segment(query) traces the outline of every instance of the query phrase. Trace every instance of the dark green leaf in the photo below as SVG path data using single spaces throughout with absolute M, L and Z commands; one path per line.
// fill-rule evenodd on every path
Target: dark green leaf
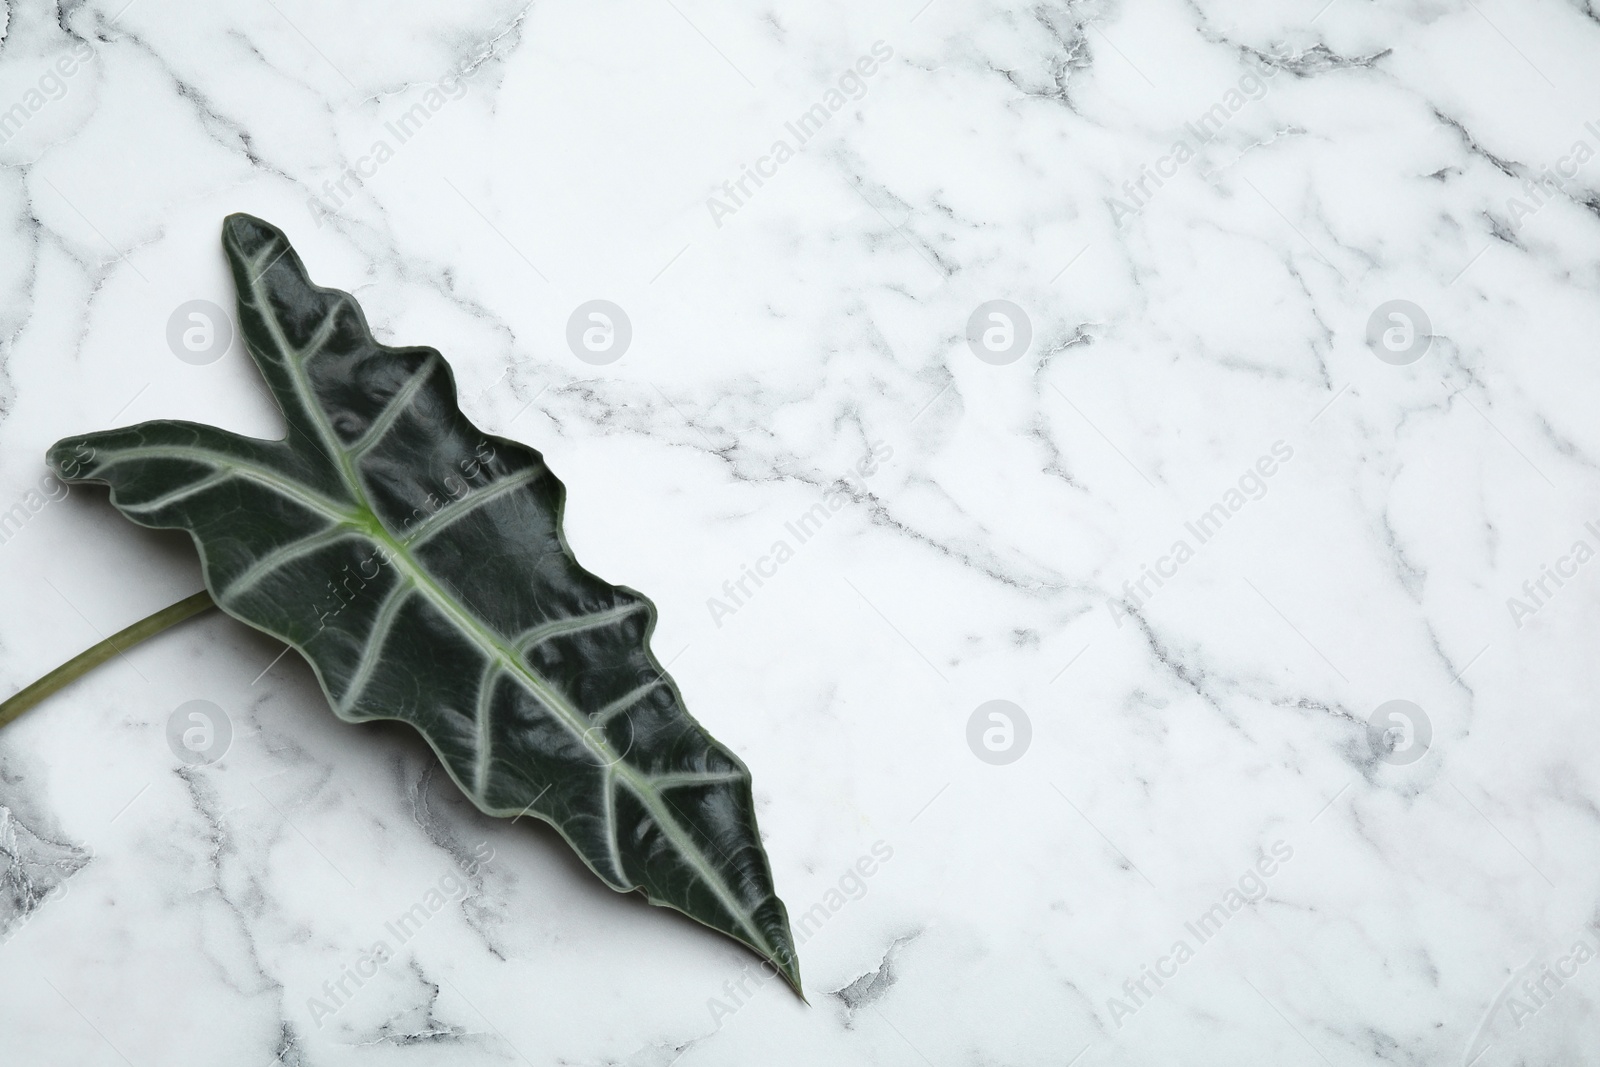
M 223 242 L 237 285 L 240 332 L 286 418 L 289 432 L 281 442 L 246 438 L 201 424 L 165 420 L 62 440 L 50 452 L 52 467 L 69 480 L 108 483 L 114 505 L 141 526 L 187 529 L 197 542 L 209 591 L 227 613 L 292 645 L 310 662 L 337 715 L 344 720 L 400 719 L 421 731 L 461 789 L 485 812 L 503 817 L 530 812 L 552 824 L 605 883 L 620 891 L 635 890 L 728 934 L 773 962 L 798 991 L 799 977 L 785 908 L 775 893 L 754 817 L 749 771 L 686 712 L 679 692 L 648 648 L 656 609 L 642 594 L 606 583 L 577 565 L 561 530 L 564 487 L 533 449 L 477 430 L 458 409 L 452 372 L 436 349 L 379 345 L 350 294 L 314 286 L 283 233 L 257 218 L 235 214 L 224 221 Z

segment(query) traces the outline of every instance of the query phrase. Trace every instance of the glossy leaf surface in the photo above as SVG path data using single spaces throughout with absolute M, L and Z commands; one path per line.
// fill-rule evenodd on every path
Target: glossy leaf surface
M 604 582 L 577 565 L 561 530 L 564 487 L 533 449 L 477 430 L 458 408 L 452 372 L 436 349 L 380 345 L 350 294 L 314 286 L 283 233 L 257 218 L 233 214 L 223 224 L 223 243 L 238 289 L 239 332 L 286 418 L 283 441 L 254 440 L 200 424 L 165 420 L 62 440 L 51 449 L 50 463 L 64 478 L 110 484 L 113 505 L 141 526 L 188 529 L 197 543 L 209 592 L 227 613 L 292 645 L 307 658 L 340 719 L 399 719 L 419 729 L 465 794 L 491 815 L 535 814 L 553 825 L 601 879 L 617 891 L 637 890 L 749 945 L 800 988 L 788 921 L 758 837 L 747 767 L 688 715 L 676 687 L 648 648 L 656 609 L 642 594 Z

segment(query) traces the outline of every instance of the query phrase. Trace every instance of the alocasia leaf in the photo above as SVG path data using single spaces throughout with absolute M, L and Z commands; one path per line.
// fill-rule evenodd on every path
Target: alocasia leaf
M 436 349 L 380 345 L 350 294 L 313 285 L 283 233 L 261 220 L 236 213 L 223 223 L 223 244 L 236 281 L 240 333 L 289 426 L 282 441 L 255 440 L 201 424 L 165 420 L 62 440 L 52 448 L 49 461 L 64 479 L 109 483 L 113 505 L 140 526 L 188 529 L 199 548 L 208 591 L 227 613 L 297 648 L 309 661 L 339 718 L 353 722 L 396 718 L 418 728 L 466 795 L 492 816 L 536 815 L 552 824 L 602 880 L 617 891 L 636 890 L 736 939 L 771 961 L 798 991 L 799 976 L 785 907 L 776 895 L 756 824 L 748 768 L 695 721 L 648 646 L 656 608 L 638 592 L 606 583 L 577 564 L 562 531 L 563 486 L 532 448 L 479 431 L 460 411 L 451 370 Z

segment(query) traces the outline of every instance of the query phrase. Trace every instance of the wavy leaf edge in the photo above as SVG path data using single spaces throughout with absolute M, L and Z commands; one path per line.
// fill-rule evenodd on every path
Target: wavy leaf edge
M 66 438 L 51 446 L 48 463 L 65 482 L 107 484 L 111 503 L 130 521 L 148 528 L 184 528 L 198 551 L 207 590 L 226 614 L 293 647 L 310 666 L 333 712 L 343 721 L 357 723 L 381 719 L 406 723 L 417 729 L 459 789 L 484 813 L 502 818 L 530 814 L 551 826 L 598 879 L 619 893 L 641 892 L 651 904 L 671 909 L 729 935 L 754 951 L 804 998 L 787 913 L 771 885 L 770 872 L 754 821 L 750 771 L 740 758 L 709 735 L 688 710 L 677 684 L 665 670 L 649 644 L 659 616 L 651 599 L 628 586 L 605 585 L 635 603 L 614 609 L 615 617 L 597 623 L 592 616 L 579 618 L 579 625 L 601 626 L 634 613 L 645 619 L 640 639 L 644 661 L 656 677 L 649 688 L 665 687 L 671 694 L 671 704 L 733 767 L 720 781 L 742 788 L 754 842 L 784 936 L 779 943 L 765 933 L 752 910 L 740 907 L 737 894 L 719 894 L 724 907 L 743 923 L 748 937 L 707 920 L 680 903 L 659 897 L 642 884 L 625 885 L 603 871 L 562 821 L 532 806 L 490 807 L 482 772 L 473 783 L 465 782 L 451 757 L 434 734 L 401 713 L 356 713 L 350 702 L 363 696 L 359 688 L 340 697 L 310 641 L 324 632 L 320 629 L 306 640 L 271 628 L 229 601 L 242 578 L 220 588 L 209 545 L 198 529 L 158 518 L 158 514 L 235 476 L 271 482 L 271 487 L 333 522 L 314 538 L 330 534 L 307 551 L 306 556 L 351 536 L 365 539 L 404 575 L 384 598 L 386 605 L 397 589 L 406 588 L 392 614 L 397 615 L 414 595 L 431 585 L 424 598 L 448 615 L 453 605 L 463 637 L 476 639 L 493 666 L 479 682 L 480 708 L 485 689 L 491 704 L 503 674 L 519 675 L 532 694 L 559 716 L 570 711 L 569 729 L 599 760 L 611 762 L 604 774 L 617 774 L 645 806 L 660 832 L 673 840 L 685 857 L 697 857 L 700 851 L 664 806 L 679 810 L 666 794 L 668 789 L 711 783 L 704 779 L 661 786 L 648 776 L 640 777 L 625 759 L 631 749 L 618 754 L 604 733 L 605 719 L 582 726 L 586 713 L 523 661 L 523 655 L 534 644 L 575 631 L 561 629 L 561 619 L 550 624 L 550 633 L 522 634 L 514 648 L 474 615 L 471 607 L 437 585 L 424 562 L 411 554 L 412 545 L 425 544 L 450 524 L 438 518 L 459 503 L 483 504 L 489 496 L 481 487 L 433 511 L 402 539 L 388 529 L 339 435 L 320 407 L 315 385 L 292 358 L 298 349 L 321 355 L 319 346 L 294 346 L 281 330 L 274 336 L 295 391 L 312 425 L 311 430 L 296 424 L 296 413 L 288 409 L 263 354 L 247 328 L 246 289 L 238 283 L 241 271 L 250 272 L 250 296 L 259 310 L 270 305 L 271 295 L 263 279 L 282 260 L 315 296 L 331 301 L 330 332 L 342 312 L 352 313 L 360 335 L 377 355 L 396 357 L 409 353 L 428 353 L 423 365 L 411 373 L 407 385 L 388 398 L 381 416 L 356 443 L 365 445 L 374 431 L 379 441 L 405 413 L 396 402 L 412 400 L 433 373 L 443 374 L 443 395 L 463 423 L 496 451 L 531 454 L 533 462 L 521 480 L 512 475 L 489 483 L 494 496 L 508 494 L 534 480 L 549 479 L 554 498 L 551 520 L 553 537 L 568 566 L 587 575 L 572 552 L 565 531 L 566 486 L 546 467 L 538 450 L 478 428 L 460 411 L 454 371 L 438 349 L 384 344 L 374 337 L 359 302 L 349 292 L 312 283 L 296 250 L 281 229 L 253 216 L 236 213 L 223 220 L 223 245 L 234 271 L 238 297 L 239 337 L 278 403 L 288 430 L 279 440 L 249 438 L 208 427 L 200 427 L 261 448 L 295 450 L 297 431 L 311 444 L 329 446 L 334 455 L 317 448 L 343 474 L 357 511 L 340 511 L 337 502 L 277 481 L 282 471 L 252 470 L 243 462 L 236 470 L 209 476 L 155 501 L 124 499 L 126 486 L 103 473 L 82 451 L 101 452 L 92 442 L 112 435 L 138 433 L 154 427 L 195 425 L 162 420 Z M 238 236 L 242 228 L 266 233 L 265 250 L 253 258 Z M 716 892 L 723 879 L 702 867 L 699 873 Z M 128 456 L 199 463 L 194 457 L 161 456 Z M 390 631 L 384 630 L 376 654 L 381 662 Z M 615 873 L 628 877 L 617 848 Z M 265 267 L 259 264 L 278 244 L 283 246 Z M 261 313 L 261 319 L 272 325 L 276 315 Z M 493 763 L 493 752 L 485 747 L 484 760 Z M 257 575 L 245 575 L 253 587 Z M 613 714 L 631 710 L 621 706 Z

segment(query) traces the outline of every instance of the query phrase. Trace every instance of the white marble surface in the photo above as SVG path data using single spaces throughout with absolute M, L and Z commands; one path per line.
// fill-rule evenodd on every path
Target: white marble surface
M 285 227 L 320 282 L 356 291 L 380 337 L 444 350 L 475 420 L 541 448 L 569 486 L 568 533 L 583 562 L 660 604 L 656 642 L 698 718 L 749 762 L 778 887 L 796 918 L 822 903 L 800 954 L 811 1005 L 745 973 L 752 959 L 724 938 L 599 886 L 549 831 L 478 817 L 406 729 L 340 725 L 303 664 L 244 626 L 210 615 L 126 654 L 0 733 L 0 1029 L 7 1062 L 50 1064 L 1129 1064 L 1592 1064 L 1600 1043 L 1600 963 L 1588 961 L 1600 905 L 1600 720 L 1595 716 L 1600 565 L 1572 546 L 1600 547 L 1600 158 L 1600 20 L 1590 0 L 1460 0 L 869 5 L 370 3 L 8 2 L 0 59 L 0 512 L 0 683 L 18 687 L 104 635 L 200 587 L 188 540 L 133 528 L 94 490 L 39 489 L 44 448 L 63 434 L 170 416 L 274 435 L 276 415 L 241 351 L 195 366 L 168 348 L 167 319 L 186 300 L 232 304 L 217 237 L 223 215 L 245 209 Z M 331 1015 L 313 1004 L 430 890 L 446 898 L 425 926 Z M 624 308 L 634 336 L 621 360 L 591 366 L 567 348 L 567 318 L 594 297 Z M 168 749 L 168 719 L 191 699 L 222 708 L 234 737 L 221 761 L 189 767 Z M 1021 759 L 991 766 L 968 748 L 968 718 L 991 699 L 1021 706 L 1033 729 Z M 1032 326 L 1028 351 L 1002 366 L 976 358 L 967 319 L 988 300 L 1012 300 Z M 1367 342 L 1368 317 L 1391 299 L 1425 310 L 1422 358 L 1397 366 Z M 1404 763 L 1370 744 L 1367 720 L 1388 700 L 1413 701 L 1427 718 Z M 793 522 L 842 484 L 841 506 L 779 566 L 761 562 Z M 723 587 L 759 563 L 771 575 L 733 603 Z M 787 125 L 816 104 L 823 118 L 802 146 Z M 1186 526 L 1220 503 L 1211 537 Z M 848 872 L 881 841 L 870 878 Z

